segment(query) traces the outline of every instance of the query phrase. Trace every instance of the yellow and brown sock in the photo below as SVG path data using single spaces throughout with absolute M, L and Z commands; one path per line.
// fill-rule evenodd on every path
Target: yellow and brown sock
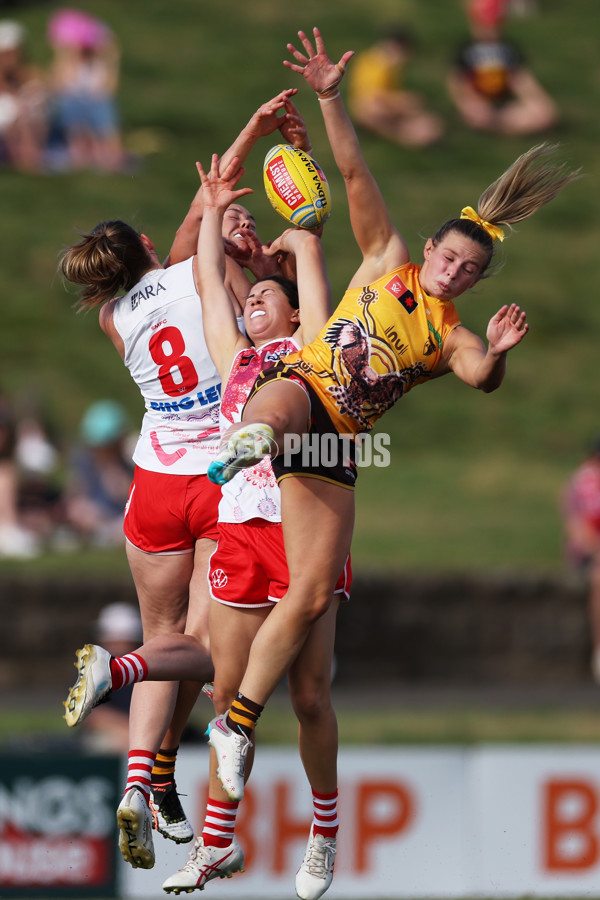
M 167 749 L 161 748 L 157 753 L 151 775 L 152 789 L 153 793 L 161 795 L 165 793 L 171 786 L 175 787 L 175 766 L 177 753 L 179 748 Z
M 232 703 L 226 718 L 226 725 L 233 730 L 243 732 L 247 737 L 251 737 L 261 713 L 264 707 L 238 693 L 237 697 Z

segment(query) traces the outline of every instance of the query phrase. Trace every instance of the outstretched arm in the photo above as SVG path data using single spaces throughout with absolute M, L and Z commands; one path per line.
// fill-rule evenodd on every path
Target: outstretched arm
M 223 155 L 220 162 L 221 168 L 227 166 L 233 157 L 238 157 L 240 164 L 244 162 L 250 151 L 261 137 L 265 137 L 279 130 L 285 141 L 308 151 L 310 147 L 310 141 L 304 120 L 290 98 L 297 94 L 297 89 L 286 89 L 259 107 L 232 145 Z
M 226 167 L 236 156 L 241 166 L 259 138 L 273 133 L 279 129 L 295 129 L 294 133 L 297 140 L 305 140 L 310 144 L 305 124 L 303 132 L 299 122 L 302 118 L 291 101 L 291 97 L 297 93 L 297 89 L 286 89 L 259 107 L 234 141 L 230 148 L 224 153 L 220 161 L 221 168 Z M 189 210 L 178 230 L 165 265 L 171 265 L 189 258 L 196 252 L 199 230 L 203 212 L 203 191 L 201 186 L 196 193 Z M 294 145 L 307 149 L 302 142 Z M 286 111 L 283 115 L 279 115 L 282 109 Z
M 351 224 L 355 238 L 363 255 L 363 262 L 350 285 L 367 283 L 377 275 L 409 260 L 408 250 L 401 236 L 392 224 L 383 196 L 363 157 L 355 130 L 345 109 L 338 86 L 342 79 L 346 65 L 353 56 L 353 51 L 345 52 L 337 64 L 328 59 L 323 39 L 318 28 L 313 28 L 314 46 L 303 31 L 298 32 L 304 53 L 288 43 L 287 48 L 296 62 L 284 60 L 284 66 L 303 75 L 308 84 L 317 92 L 329 140 L 336 163 L 344 179 L 348 200 Z
M 226 262 L 222 234 L 222 224 L 224 212 L 231 203 L 252 192 L 250 188 L 235 189 L 243 173 L 237 158 L 233 157 L 220 173 L 218 155 L 213 154 L 210 171 L 206 173 L 200 163 L 195 163 L 201 179 L 204 196 L 204 211 L 198 237 L 196 265 L 197 285 L 202 305 L 204 332 L 208 350 L 223 381 L 228 375 L 234 355 L 242 346 L 249 346 L 249 341 L 238 329 L 233 302 L 225 284 Z
M 515 304 L 503 306 L 489 322 L 486 334 L 488 345 L 486 352 L 484 344 L 477 336 L 461 326 L 455 329 L 446 340 L 445 347 L 448 367 L 462 380 L 469 385 L 487 393 L 495 390 L 502 384 L 506 371 L 506 358 L 509 351 L 523 340 L 529 329 L 526 319 L 526 313 Z
M 291 274 L 286 264 L 288 257 L 280 254 L 276 255 L 265 253 L 266 248 L 255 233 L 249 232 L 246 236 L 246 242 L 251 251 L 250 256 L 238 257 L 234 247 L 230 248 L 226 245 L 226 253 L 238 261 L 240 265 L 249 270 L 256 279 L 273 275 L 281 275 L 295 279 L 295 271 Z M 313 152 L 305 121 L 289 95 L 284 102 L 285 113 L 277 118 L 278 128 L 281 134 L 281 139 L 296 148 L 304 149 L 307 153 Z
M 292 255 L 294 259 L 299 299 L 300 325 L 294 337 L 301 346 L 314 340 L 332 314 L 331 289 L 327 274 L 323 249 L 320 237 L 316 233 L 301 229 L 288 229 L 277 238 L 265 252 L 276 255 L 282 253 Z

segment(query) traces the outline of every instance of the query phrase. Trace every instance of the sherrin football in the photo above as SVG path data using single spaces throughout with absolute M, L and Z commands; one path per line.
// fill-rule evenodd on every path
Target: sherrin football
M 331 211 L 331 199 L 329 186 L 325 175 L 315 160 L 304 151 L 287 144 L 280 144 L 271 148 L 265 158 L 263 170 L 265 191 L 270 202 L 276 212 L 293 225 L 307 229 L 316 229 L 326 221 Z

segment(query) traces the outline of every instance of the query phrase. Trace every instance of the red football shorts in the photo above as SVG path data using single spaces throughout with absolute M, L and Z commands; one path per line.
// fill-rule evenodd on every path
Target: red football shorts
M 218 537 L 217 520 L 221 489 L 204 475 L 187 476 L 152 472 L 136 467 L 124 517 L 124 531 L 126 539 L 136 548 L 149 553 L 173 554 L 193 551 L 197 539 L 205 538 L 216 541 Z
M 278 602 L 288 590 L 289 577 L 283 539 L 283 531 L 280 523 L 271 523 L 257 517 L 244 523 L 219 523 L 218 546 L 211 556 L 209 566 L 209 584 L 212 598 L 224 604 L 239 607 L 266 607 Z M 352 577 L 350 558 L 349 556 L 333 592 L 343 594 L 343 599 L 349 599 Z

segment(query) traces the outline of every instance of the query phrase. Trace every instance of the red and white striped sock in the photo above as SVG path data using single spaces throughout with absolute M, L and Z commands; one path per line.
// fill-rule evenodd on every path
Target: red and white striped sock
M 110 661 L 110 666 L 112 685 L 112 690 L 117 690 L 125 686 L 146 680 L 148 673 L 148 667 L 145 661 L 138 653 L 133 652 L 121 657 L 113 657 Z
M 128 773 L 125 794 L 131 787 L 138 787 L 142 792 L 147 802 L 149 803 L 151 790 L 151 774 L 154 762 L 155 755 L 149 751 L 143 750 L 130 750 L 128 754 Z
M 328 794 L 322 794 L 312 790 L 313 804 L 313 824 L 312 822 L 313 833 L 322 835 L 328 838 L 336 838 L 339 824 L 337 813 L 337 802 L 338 794 L 337 789 L 334 793 Z
M 202 837 L 206 846 L 228 847 L 233 839 L 239 802 L 231 802 L 215 800 L 208 798 Z

